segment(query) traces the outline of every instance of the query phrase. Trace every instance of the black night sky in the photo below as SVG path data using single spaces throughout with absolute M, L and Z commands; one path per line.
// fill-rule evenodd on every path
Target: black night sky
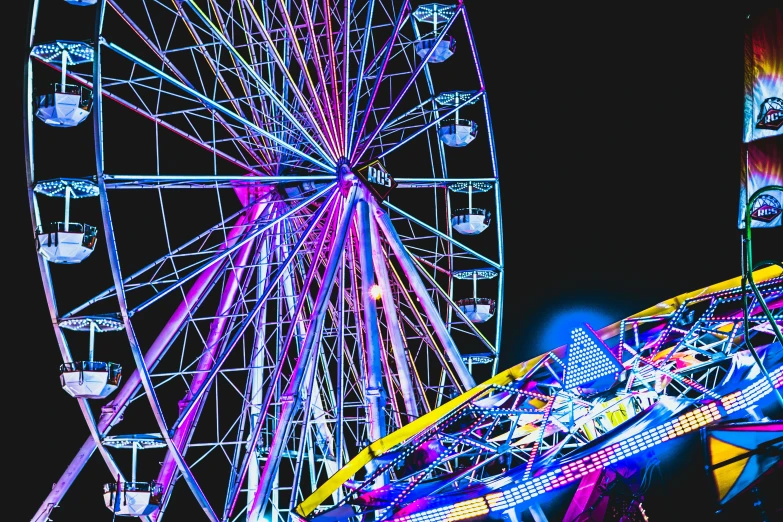
M 716 3 L 693 5 L 574 3 L 487 2 L 466 0 L 486 83 L 496 142 L 502 195 L 506 277 L 501 370 L 554 347 L 560 342 L 553 329 L 564 321 L 584 320 L 599 328 L 671 297 L 740 275 L 740 233 L 737 227 L 743 84 L 743 21 L 750 4 Z M 17 90 L 5 99 L 10 168 L 6 170 L 6 306 L 6 402 L 13 412 L 5 417 L 6 502 L 16 514 L 7 520 L 29 520 L 88 434 L 76 402 L 59 389 L 59 358 L 36 261 L 26 190 L 21 117 L 21 92 L 26 46 L 20 30 L 5 82 Z M 110 478 L 95 455 L 74 486 L 83 498 L 67 498 L 69 509 L 52 517 L 57 522 L 81 520 L 110 522 L 111 514 L 102 504 L 99 487 Z M 783 229 L 754 230 L 754 259 L 783 259 Z M 758 520 L 746 498 L 747 521 Z M 41 9 L 58 0 L 41 0 Z

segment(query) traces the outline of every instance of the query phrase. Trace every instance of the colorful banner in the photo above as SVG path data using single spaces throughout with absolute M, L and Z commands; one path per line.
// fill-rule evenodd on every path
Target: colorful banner
M 746 205 L 758 190 L 771 185 L 783 186 L 783 155 L 781 141 L 783 134 L 783 9 L 771 8 L 749 17 L 745 38 L 745 96 L 740 201 L 738 228 L 744 228 Z M 783 210 L 783 191 L 764 191 L 751 205 L 751 227 L 780 227 Z
M 740 213 L 738 220 L 739 229 L 744 227 L 746 205 L 750 197 L 762 188 L 774 185 L 783 187 L 783 135 L 771 137 L 743 144 L 743 163 L 741 168 Z M 760 194 L 752 203 L 750 219 L 752 228 L 781 226 L 783 218 L 783 192 L 778 190 L 769 190 Z

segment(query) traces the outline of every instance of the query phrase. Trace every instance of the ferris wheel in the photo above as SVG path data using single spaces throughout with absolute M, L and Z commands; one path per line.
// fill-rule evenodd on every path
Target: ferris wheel
M 31 2 L 29 57 L 24 77 L 27 177 L 34 243 L 60 358 L 60 385 L 74 400 L 91 433 L 31 519 L 45 522 L 94 452 L 103 460 L 113 481 L 95 486 L 95 499 L 116 514 L 151 521 L 178 517 L 177 497 L 191 496 L 210 521 L 289 521 L 296 506 L 366 447 L 495 374 L 500 348 L 504 272 L 500 190 L 487 94 L 465 5 L 383 0 L 69 0 Z M 132 448 L 132 467 L 123 466 L 116 453 Z M 352 491 L 348 482 L 333 492 L 336 501 Z M 365 470 L 369 477 L 378 465 L 374 460 Z

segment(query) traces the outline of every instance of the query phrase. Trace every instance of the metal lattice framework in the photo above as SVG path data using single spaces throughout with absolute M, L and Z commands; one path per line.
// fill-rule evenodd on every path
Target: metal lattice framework
M 33 0 L 25 84 L 28 193 L 42 279 L 64 368 L 79 375 L 62 383 L 76 399 L 91 434 L 32 518 L 44 522 L 96 450 L 117 482 L 106 487 L 107 508 L 154 522 L 177 510 L 173 496 L 191 494 L 210 521 L 288 520 L 294 508 L 365 447 L 467 391 L 496 372 L 502 318 L 503 255 L 499 184 L 487 95 L 465 6 L 384 0 L 184 0 L 71 0 L 48 6 Z M 104 440 L 117 430 L 159 437 L 164 455 L 155 477 L 136 477 L 136 453 L 131 483 Z M 87 386 L 101 378 L 102 335 L 114 335 L 111 358 L 125 363 L 122 378 Z M 90 361 L 75 365 L 79 332 L 90 331 Z M 66 219 L 49 227 L 51 197 L 65 197 Z M 71 222 L 70 200 L 92 197 L 74 204 L 99 230 Z M 130 514 L 119 500 L 123 491 L 151 505 Z M 334 491 L 335 502 L 348 493 L 347 487 Z
M 571 342 L 500 373 L 433 412 L 369 447 L 296 509 L 299 514 L 314 522 L 372 514 L 375 520 L 425 521 L 473 519 L 486 520 L 490 513 L 505 520 L 517 520 L 521 506 L 534 502 L 536 497 L 577 480 L 595 470 L 706 425 L 742 416 L 761 421 L 757 403 L 768 396 L 774 404 L 783 386 L 783 266 L 773 266 L 755 271 L 752 291 L 741 277 L 678 296 L 594 332 L 588 326 L 574 329 Z M 335 503 L 329 494 L 337 484 L 348 480 L 355 484 L 352 493 Z M 601 361 L 604 356 L 615 361 L 617 372 L 606 372 Z M 752 351 L 762 351 L 767 366 L 757 367 Z M 393 477 L 383 485 L 375 482 L 383 473 Z M 588 358 L 575 357 L 580 351 L 590 351 Z M 568 380 L 571 371 L 583 378 Z

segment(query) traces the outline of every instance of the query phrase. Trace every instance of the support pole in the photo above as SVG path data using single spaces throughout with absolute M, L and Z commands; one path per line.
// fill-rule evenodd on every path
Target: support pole
M 337 227 L 322 281 L 322 285 L 318 292 L 310 318 L 307 333 L 287 388 L 281 399 L 282 404 L 281 411 L 266 460 L 248 518 L 252 520 L 262 512 L 269 498 L 273 478 L 277 475 L 280 461 L 283 455 L 284 446 L 289 436 L 293 417 L 300 408 L 302 402 L 301 387 L 304 383 L 306 370 L 315 349 L 315 342 L 320 336 L 339 262 L 342 256 L 348 229 L 355 209 L 356 185 L 353 185 L 345 201 L 344 210 Z
M 64 231 L 67 232 L 69 231 L 70 211 L 71 187 L 66 185 L 65 192 L 65 201 L 64 224 Z
M 402 393 L 406 411 L 402 418 L 403 422 L 407 423 L 418 417 L 419 413 L 416 401 L 416 395 L 409 365 L 409 359 L 403 337 L 398 315 L 398 310 L 396 309 L 388 273 L 387 260 L 383 252 L 377 224 L 373 218 L 369 220 L 375 271 L 381 291 L 381 302 L 383 307 L 388 333 L 390 338 L 398 376 L 400 389 Z
M 94 321 L 90 321 L 90 328 L 89 351 L 89 361 L 93 363 L 94 357 L 94 350 L 95 330 L 96 326 Z
M 753 270 L 751 224 L 751 211 L 753 204 L 760 195 L 769 191 L 783 191 L 783 186 L 770 185 L 757 190 L 748 201 L 745 207 L 745 249 L 742 268 L 742 288 L 743 306 L 744 340 L 761 372 L 769 384 L 780 406 L 783 407 L 783 397 L 780 392 L 775 386 L 774 382 L 764 365 L 757 351 L 750 341 L 749 312 L 748 307 L 746 283 L 749 283 L 762 308 L 764 313 L 768 319 L 778 341 L 783 345 L 783 336 L 775 319 L 768 308 L 753 279 Z
M 380 228 L 383 232 L 424 310 L 425 314 L 429 320 L 436 335 L 442 344 L 447 358 L 453 367 L 458 381 L 454 383 L 459 389 L 460 394 L 476 386 L 475 380 L 468 370 L 454 341 L 451 337 L 444 322 L 430 296 L 409 254 L 402 243 L 389 217 L 374 201 L 373 208 L 375 218 Z
M 370 296 L 370 289 L 375 283 L 371 246 L 371 236 L 369 222 L 369 206 L 365 198 L 370 197 L 365 188 L 362 199 L 357 202 L 357 240 L 359 248 L 359 253 L 361 273 L 361 293 L 365 334 L 365 362 L 366 366 L 364 374 L 365 396 L 365 401 L 368 407 L 367 414 L 369 444 L 386 435 L 384 407 L 386 403 L 387 393 L 383 385 L 383 374 L 381 366 L 380 339 L 378 327 L 376 301 Z M 387 483 L 387 478 L 385 474 L 380 476 L 376 482 L 377 487 Z M 371 463 L 368 467 L 368 472 L 372 473 L 374 468 Z
M 137 460 L 139 443 L 135 442 L 134 441 L 132 451 L 132 467 L 131 482 L 134 483 L 137 481 Z
M 67 50 L 63 50 L 62 56 L 61 67 L 61 92 L 64 93 L 66 92 L 67 67 L 68 55 L 69 54 Z

